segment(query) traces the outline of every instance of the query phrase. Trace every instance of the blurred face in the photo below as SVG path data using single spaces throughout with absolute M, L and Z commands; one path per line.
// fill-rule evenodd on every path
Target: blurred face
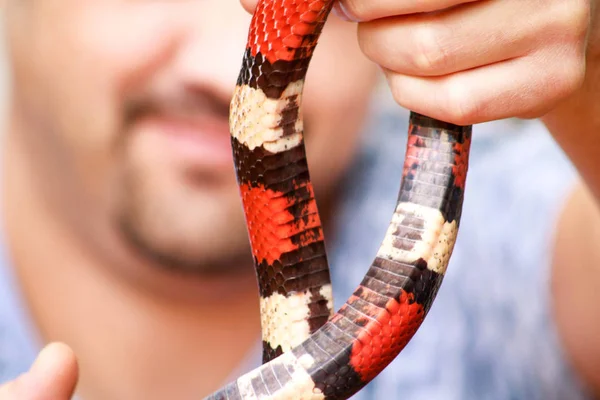
M 16 138 L 32 157 L 28 159 L 44 199 L 55 208 L 51 211 L 69 223 L 81 237 L 106 254 L 112 254 L 116 245 L 125 247 L 154 264 L 187 271 L 226 271 L 249 255 L 247 234 L 232 163 L 228 124 L 228 107 L 242 60 L 250 17 L 236 0 L 188 0 L 162 1 L 140 0 L 8 0 L 6 7 L 6 19 L 14 82 L 14 117 L 18 126 Z M 330 17 L 308 72 L 304 100 L 307 153 L 317 198 L 326 199 L 353 155 L 377 70 L 360 52 L 355 36 L 355 26 Z

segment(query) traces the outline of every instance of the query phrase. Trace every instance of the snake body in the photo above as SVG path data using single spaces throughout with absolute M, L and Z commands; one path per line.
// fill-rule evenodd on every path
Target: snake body
M 411 111 L 405 160 L 396 206 L 381 245 L 363 280 L 339 310 L 334 313 L 330 277 L 321 224 L 307 165 L 304 145 L 301 100 L 305 75 L 319 36 L 333 4 L 332 0 L 260 0 L 251 22 L 247 44 L 230 111 L 231 138 L 235 167 L 259 284 L 263 339 L 263 365 L 241 376 L 210 395 L 207 399 L 347 399 L 371 381 L 396 357 L 417 331 L 428 312 L 442 282 L 458 233 L 467 173 L 472 127 L 452 125 Z

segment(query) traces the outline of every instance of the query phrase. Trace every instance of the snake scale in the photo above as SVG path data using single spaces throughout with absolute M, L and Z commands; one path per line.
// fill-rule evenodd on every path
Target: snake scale
M 333 310 L 332 288 L 321 223 L 308 170 L 304 145 L 301 101 L 305 75 L 320 35 L 334 0 L 260 0 L 252 18 L 241 69 L 230 107 L 230 127 L 233 156 L 259 285 L 263 352 L 263 364 L 213 393 L 206 399 L 347 399 L 371 381 L 396 357 L 417 331 L 431 307 L 442 281 L 456 240 L 462 209 L 471 140 L 472 126 L 458 126 L 411 112 L 404 165 L 396 207 L 378 252 L 360 284 L 337 312 Z

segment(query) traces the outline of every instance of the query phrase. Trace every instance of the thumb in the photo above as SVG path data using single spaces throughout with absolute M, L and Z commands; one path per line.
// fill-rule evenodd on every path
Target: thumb
M 240 0 L 241 4 L 246 11 L 251 14 L 254 13 L 255 10 L 258 2 L 258 0 Z
M 27 394 L 26 398 L 33 400 L 43 400 L 48 399 L 65 400 L 69 399 L 73 396 L 78 378 L 78 366 L 76 358 L 73 352 L 67 345 L 60 343 L 51 343 L 44 348 L 39 354 L 32 366 L 26 377 L 27 385 L 23 388 Z
M 258 1 L 259 0 L 240 0 L 242 5 L 247 12 L 251 14 L 253 13 L 257 5 Z

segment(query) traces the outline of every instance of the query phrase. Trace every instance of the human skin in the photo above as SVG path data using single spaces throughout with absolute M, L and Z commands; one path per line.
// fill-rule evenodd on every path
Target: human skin
M 5 25 L 12 79 L 8 133 L 3 139 L 3 217 L 9 250 L 26 303 L 44 342 L 65 342 L 76 356 L 79 371 L 78 392 L 88 399 L 155 399 L 196 397 L 216 390 L 260 339 L 258 293 L 229 143 L 228 108 L 242 60 L 251 16 L 235 0 L 143 1 L 117 0 L 7 0 L 4 7 Z M 378 74 L 377 67 L 365 57 L 355 39 L 356 26 L 334 17 L 329 21 L 307 77 L 304 106 L 308 160 L 319 206 L 325 217 L 339 178 L 353 158 Z
M 91 315 L 71 307 L 68 299 L 94 303 L 94 296 L 82 296 L 80 291 L 65 294 L 60 314 L 42 305 L 64 281 L 61 276 L 77 273 L 77 283 L 120 299 L 121 315 L 147 312 L 153 321 L 169 321 L 169 328 L 156 333 L 182 343 L 181 373 L 169 370 L 169 377 L 163 377 L 165 393 L 178 382 L 166 381 L 174 376 L 190 377 L 196 360 L 211 359 L 211 352 L 199 344 L 210 339 L 205 323 L 234 318 L 224 311 L 252 302 L 253 279 L 238 279 L 243 300 L 211 313 L 211 307 L 202 307 L 213 292 L 207 287 L 222 288 L 222 277 L 213 271 L 238 270 L 239 258 L 248 252 L 241 215 L 236 213 L 233 177 L 229 176 L 229 187 L 220 192 L 212 184 L 214 165 L 209 180 L 195 192 L 179 181 L 186 169 L 161 152 L 162 143 L 151 124 L 129 128 L 133 136 L 122 159 L 111 158 L 110 141 L 122 134 L 119 128 L 124 116 L 110 110 L 126 103 L 127 95 L 163 94 L 160 88 L 201 87 L 205 104 L 226 103 L 239 66 L 239 51 L 230 54 L 227 45 L 202 41 L 202 35 L 247 27 L 248 16 L 242 14 L 235 2 L 183 2 L 166 5 L 126 4 L 116 0 L 100 3 L 99 0 L 31 2 L 8 1 L 9 15 L 17 16 L 8 24 L 15 70 L 18 71 L 9 142 L 12 149 L 37 149 L 35 160 L 16 151 L 7 160 L 22 168 L 12 169 L 5 192 L 15 258 L 28 299 L 46 339 L 68 341 L 77 356 L 81 372 L 80 391 L 91 398 L 152 398 L 153 393 L 142 393 L 141 378 L 158 373 L 136 363 L 136 359 L 120 360 L 110 348 L 94 352 L 93 343 L 82 341 Z M 366 103 L 373 79 L 359 89 L 350 87 L 344 97 L 328 98 L 324 88 L 341 87 L 362 72 L 369 76 L 376 71 L 366 58 L 382 69 L 398 104 L 446 121 L 467 125 L 507 117 L 542 118 L 584 178 L 566 204 L 557 227 L 553 273 L 555 296 L 554 310 L 567 351 L 591 387 L 600 387 L 600 322 L 585 316 L 598 315 L 599 294 L 593 289 L 600 282 L 600 255 L 593 244 L 600 240 L 600 220 L 596 208 L 600 197 L 600 171 L 596 136 L 600 129 L 600 107 L 593 94 L 599 92 L 594 3 L 583 0 L 507 1 L 503 2 L 437 0 L 396 2 L 390 0 L 342 2 L 346 14 L 358 22 L 358 37 L 355 25 L 334 20 L 318 49 L 307 82 L 306 104 L 315 104 L 314 113 L 306 111 L 308 152 L 312 170 L 337 166 L 327 183 L 324 177 L 317 189 L 327 204 L 327 189 L 350 159 L 358 133 L 356 129 L 339 129 L 345 136 L 319 135 L 319 125 L 340 110 L 340 121 L 352 105 L 359 119 L 364 115 L 357 104 L 338 104 L 339 98 Z M 130 207 L 141 232 L 156 251 L 149 254 L 173 253 L 173 247 L 190 243 L 188 234 L 206 227 L 200 239 L 213 236 L 213 215 L 216 222 L 228 217 L 232 225 L 219 228 L 237 239 L 205 248 L 194 242 L 179 253 L 179 270 L 196 271 L 196 281 L 172 276 L 157 259 L 127 247 L 126 240 L 109 227 L 117 205 L 120 179 L 110 179 L 133 166 L 148 182 L 142 181 L 137 198 L 142 200 Z M 28 249 L 44 247 L 39 243 L 59 228 L 64 242 L 46 252 L 54 262 L 42 276 L 33 267 L 41 262 L 19 246 L 26 234 L 17 225 L 35 221 L 40 240 L 29 240 Z M 181 219 L 165 238 L 144 209 L 181 210 Z M 327 80 L 318 80 L 327 65 L 339 59 L 354 60 L 365 70 L 353 71 L 332 68 Z M 329 160 L 328 145 L 351 138 L 344 156 L 337 160 Z M 200 72 L 203 64 L 189 60 L 220 53 L 219 66 Z M 73 255 L 73 247 L 108 249 L 113 259 L 93 257 L 94 251 Z M 209 375 L 207 381 L 180 393 L 204 393 L 220 379 Z M 115 50 L 115 36 L 119 38 L 119 14 L 130 38 Z M 152 33 L 174 43 L 160 55 L 160 47 L 145 34 Z M 48 205 L 31 200 L 18 206 L 15 200 L 43 193 Z M 224 67 L 233 68 L 220 87 L 208 84 L 215 81 Z M 27 53 L 32 48 L 42 55 L 41 66 L 33 65 Z M 93 305 L 107 321 L 115 316 L 106 311 L 111 304 Z M 62 167 L 48 168 L 57 152 L 66 160 Z M 106 372 L 110 363 L 126 362 L 113 376 Z M 245 36 L 241 30 L 231 47 L 243 48 Z M 256 332 L 253 312 L 248 313 L 247 332 Z M 18 190 L 9 184 L 22 177 L 28 184 Z M 115 349 L 127 331 L 112 333 Z M 56 182 L 69 186 L 60 190 L 70 195 L 58 199 Z M 183 325 L 194 334 L 183 341 L 179 333 Z M 185 316 L 180 322 L 165 317 L 175 311 Z M 177 45 L 179 34 L 196 45 Z M 137 351 L 142 355 L 150 343 L 137 343 Z M 116 63 L 107 72 L 98 60 Z M 235 256 L 223 263 L 224 247 Z M 65 26 L 55 32 L 52 29 L 59 17 Z M 80 133 L 98 119 L 94 132 Z M 230 18 L 214 23 L 215 12 Z M 139 21 L 138 42 L 131 21 Z M 226 371 L 236 360 L 221 360 Z M 244 1 L 243 5 L 250 12 L 256 2 Z M 143 63 L 145 51 L 158 53 Z M 110 34 L 104 28 L 108 17 L 113 25 Z M 61 326 L 82 322 L 66 332 Z M 311 156 L 322 151 L 324 163 Z M 139 357 L 140 364 L 147 364 L 149 358 Z M 327 117 L 318 112 L 329 106 Z M 126 373 L 136 367 L 137 377 Z M 77 219 L 77 212 L 92 216 Z M 57 262 L 64 274 L 56 274 Z M 75 177 L 62 183 L 64 175 Z

